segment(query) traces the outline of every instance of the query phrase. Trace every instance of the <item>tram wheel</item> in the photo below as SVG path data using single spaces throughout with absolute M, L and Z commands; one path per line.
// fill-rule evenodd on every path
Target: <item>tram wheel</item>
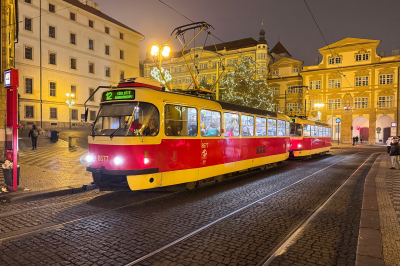
M 191 190 L 198 186 L 199 182 L 198 184 L 198 181 L 193 181 L 195 182 L 190 182 L 186 183 L 186 188 L 189 190 Z
M 218 175 L 220 176 L 215 176 L 214 178 L 216 182 L 222 182 L 224 178 L 224 176 L 222 175 Z

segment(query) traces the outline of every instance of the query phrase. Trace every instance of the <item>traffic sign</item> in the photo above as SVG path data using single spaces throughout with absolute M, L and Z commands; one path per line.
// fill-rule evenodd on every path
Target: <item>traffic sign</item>
M 340 117 L 339 119 L 338 117 L 336 120 L 336 123 L 340 123 L 341 121 Z

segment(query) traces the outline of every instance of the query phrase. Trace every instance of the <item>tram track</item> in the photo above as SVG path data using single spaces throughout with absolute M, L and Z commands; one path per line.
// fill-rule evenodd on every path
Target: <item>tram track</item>
M 147 259 L 152 257 L 173 246 L 194 236 L 203 231 L 224 220 L 247 209 L 252 206 L 263 201 L 264 200 L 279 193 L 288 189 L 315 175 L 324 171 L 336 165 L 353 156 L 359 153 L 355 153 L 347 156 L 341 160 L 336 162 L 313 173 L 293 183 L 271 193 L 261 198 L 234 211 L 229 213 L 224 216 L 219 218 L 214 221 L 203 226 L 161 247 L 143 256 L 132 261 L 124 265 L 127 266 L 135 265 L 146 260 Z M 372 155 L 366 159 L 359 168 L 356 169 L 352 174 L 352 175 L 362 167 L 365 163 Z M 351 177 L 349 176 L 346 180 Z M 339 187 L 343 184 L 342 183 Z

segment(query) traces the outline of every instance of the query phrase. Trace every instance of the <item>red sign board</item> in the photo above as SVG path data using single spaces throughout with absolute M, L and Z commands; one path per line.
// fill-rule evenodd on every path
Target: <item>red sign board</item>
M 8 89 L 16 88 L 19 87 L 19 70 L 15 69 L 9 69 L 4 72 L 4 86 Z

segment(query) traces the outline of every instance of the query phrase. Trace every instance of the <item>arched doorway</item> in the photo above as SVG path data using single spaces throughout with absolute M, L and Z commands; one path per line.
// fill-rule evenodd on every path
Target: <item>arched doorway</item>
M 378 134 L 377 132 L 376 135 L 376 142 L 379 143 L 385 143 L 388 138 L 391 134 L 391 123 L 395 121 L 389 116 L 385 115 L 378 118 L 376 122 L 376 126 L 377 128 L 379 127 L 381 128 L 381 132 Z
M 332 132 L 333 140 L 338 140 L 338 139 L 340 140 L 341 131 L 341 127 L 336 122 L 337 117 L 333 117 L 333 123 Z M 331 125 L 332 127 L 332 121 L 330 117 L 327 122 L 327 124 Z
M 352 137 L 358 136 L 359 138 L 362 137 L 363 141 L 368 141 L 369 139 L 369 121 L 366 117 L 362 116 L 359 116 L 354 119 L 352 124 L 353 128 L 352 133 Z

